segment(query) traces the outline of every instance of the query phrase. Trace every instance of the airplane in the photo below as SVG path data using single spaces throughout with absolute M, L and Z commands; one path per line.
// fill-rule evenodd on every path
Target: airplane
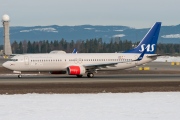
M 39 72 L 43 71 L 47 71 L 52 74 L 62 74 L 75 75 L 78 77 L 83 77 L 83 75 L 87 74 L 87 77 L 92 78 L 97 71 L 106 70 L 115 70 L 126 69 L 138 66 L 152 61 L 156 59 L 159 55 L 154 53 L 156 49 L 157 45 L 157 42 L 161 26 L 161 22 L 156 22 L 151 28 L 141 41 L 138 46 L 130 50 L 126 51 L 122 53 L 82 53 L 74 54 L 70 53 L 62 54 L 26 54 L 15 56 L 8 61 L 4 63 L 3 64 L 4 67 L 13 71 L 13 73 L 14 73 L 18 74 L 18 78 L 22 78 L 21 72 L 28 71 L 35 71 Z

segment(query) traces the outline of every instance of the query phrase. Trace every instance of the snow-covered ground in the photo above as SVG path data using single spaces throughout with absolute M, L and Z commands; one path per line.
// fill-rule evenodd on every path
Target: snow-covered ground
M 148 93 L 121 93 L 113 94 L 115 93 L 87 94 L 36 94 L 14 95 L 0 95 L 0 120 L 180 120 L 180 92 L 150 92 Z
M 157 57 L 157 59 L 152 62 L 180 62 L 180 57 L 178 56 L 159 56 L 161 57 Z

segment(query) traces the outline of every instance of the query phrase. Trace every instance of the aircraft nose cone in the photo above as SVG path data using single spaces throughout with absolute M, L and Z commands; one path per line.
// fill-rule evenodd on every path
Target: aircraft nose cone
M 6 67 L 6 62 L 1 65 L 4 67 Z
M 8 63 L 6 62 L 2 64 L 3 67 L 8 68 Z

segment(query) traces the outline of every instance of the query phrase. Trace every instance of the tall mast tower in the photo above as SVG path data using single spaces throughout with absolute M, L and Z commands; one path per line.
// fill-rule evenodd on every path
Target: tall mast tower
M 3 52 L 5 56 L 7 56 L 12 55 L 12 51 L 10 42 L 9 31 L 9 23 L 10 17 L 6 14 L 2 16 L 2 22 L 4 30 L 3 36 L 4 38 L 4 47 Z

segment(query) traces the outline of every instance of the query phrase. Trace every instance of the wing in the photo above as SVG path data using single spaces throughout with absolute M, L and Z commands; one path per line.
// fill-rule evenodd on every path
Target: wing
M 88 64 L 83 66 L 88 69 L 94 68 L 92 69 L 97 69 L 101 67 L 105 68 L 105 67 L 109 66 L 113 67 L 114 66 L 115 68 L 115 64 L 116 65 L 120 62 L 113 62 L 115 63 L 110 63 L 96 64 Z
M 120 63 L 125 63 L 129 62 L 138 61 L 142 60 L 146 51 L 145 49 L 144 52 L 141 54 L 140 55 L 137 59 L 124 61 L 113 62 L 109 63 L 95 64 L 88 64 L 83 66 L 87 69 L 97 69 L 101 67 L 101 68 L 104 67 L 102 68 L 109 67 L 116 67 L 114 66 Z
M 111 67 L 116 67 L 117 64 L 122 63 L 126 63 L 136 61 L 140 61 L 138 60 L 130 60 L 128 61 L 113 62 L 109 63 L 95 64 L 90 64 L 82 65 L 87 69 L 92 69 L 90 68 L 97 69 L 99 68 L 102 67 L 100 68 L 104 67 L 102 68 Z M 138 57 L 138 59 L 139 59 L 139 58 Z

